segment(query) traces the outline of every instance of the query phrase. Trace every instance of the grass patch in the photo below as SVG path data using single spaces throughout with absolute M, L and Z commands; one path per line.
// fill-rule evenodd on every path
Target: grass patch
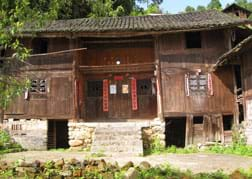
M 0 130 L 0 154 L 10 153 L 15 152 L 20 152 L 25 150 L 21 147 L 21 145 L 20 145 L 13 140 L 11 138 L 7 132 L 3 130 Z
M 250 146 L 246 145 L 244 141 L 234 142 L 233 144 L 229 145 L 225 145 L 218 143 L 212 146 L 206 147 L 204 149 L 200 149 L 196 146 L 194 145 L 188 146 L 184 148 L 178 148 L 175 146 L 165 147 L 161 144 L 160 140 L 156 139 L 151 143 L 151 144 L 149 149 L 147 149 L 144 151 L 144 155 L 161 154 L 169 153 L 178 154 L 186 154 L 202 152 L 220 154 L 230 154 L 243 156 L 247 156 L 252 157 L 252 146 Z
M 206 149 L 207 152 L 221 154 L 231 154 L 245 156 L 250 156 L 251 158 L 252 154 L 252 146 L 244 145 L 240 145 L 234 144 L 225 146 L 218 144 L 215 145 L 210 147 Z
M 201 151 L 195 146 L 194 145 L 183 148 L 178 148 L 175 146 L 166 147 L 163 145 L 161 143 L 159 139 L 153 139 L 153 140 L 150 145 L 150 148 L 145 150 L 144 151 L 144 155 L 158 154 L 167 153 L 172 153 L 183 154 L 196 153 Z

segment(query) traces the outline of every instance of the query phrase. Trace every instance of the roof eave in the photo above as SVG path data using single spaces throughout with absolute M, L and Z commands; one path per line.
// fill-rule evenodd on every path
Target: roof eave
M 80 31 L 76 32 L 64 31 L 57 31 L 37 32 L 26 32 L 22 33 L 22 37 L 34 37 L 34 35 L 40 37 L 49 37 L 47 38 L 60 37 L 72 38 L 81 37 L 119 37 L 117 36 L 124 37 L 142 36 L 147 35 L 159 35 L 173 33 L 191 32 L 194 31 L 203 31 L 221 29 L 228 29 L 233 28 L 238 26 L 252 24 L 252 21 L 248 21 L 244 22 L 245 21 L 241 22 L 238 22 L 233 24 L 223 25 L 213 25 L 206 27 L 201 27 L 183 28 L 179 29 L 159 30 L 149 30 L 135 31 L 131 30 L 127 31 L 108 31 L 88 32 L 84 32 Z
M 227 61 L 229 59 L 234 56 L 238 54 L 243 50 L 245 49 L 247 44 L 252 43 L 252 35 L 248 37 L 238 44 L 233 48 L 229 50 L 229 51 L 225 53 L 217 59 L 217 61 L 214 66 L 213 65 L 212 71 L 214 71 L 219 67 L 224 65 Z

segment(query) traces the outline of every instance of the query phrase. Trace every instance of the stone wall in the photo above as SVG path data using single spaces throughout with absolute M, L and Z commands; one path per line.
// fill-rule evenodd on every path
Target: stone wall
M 248 145 L 252 145 L 252 121 L 251 120 L 247 120 L 243 122 L 243 129 L 244 127 L 243 132 L 246 138 L 246 141 Z
M 47 120 L 33 119 L 20 119 L 16 120 L 12 119 L 7 119 L 9 120 L 4 120 L 2 127 L 4 129 L 8 131 L 11 137 L 25 149 L 32 150 L 46 150 L 47 148 L 47 129 L 48 127 Z
M 71 149 L 75 149 L 79 150 L 84 149 L 90 149 L 91 146 L 94 140 L 94 137 L 96 128 L 101 128 L 107 125 L 111 125 L 112 126 L 114 125 L 123 126 L 124 124 L 118 123 L 98 123 L 76 122 L 70 122 L 68 123 L 69 129 L 69 144 L 71 148 Z M 154 139 L 158 139 L 159 140 L 161 145 L 165 146 L 165 122 L 158 119 L 154 119 L 156 120 L 149 121 L 127 122 L 124 123 L 128 125 L 130 125 L 137 126 L 142 129 L 142 136 L 144 150 L 149 148 L 151 143 Z
M 68 122 L 69 131 L 68 136 L 69 134 L 69 144 L 71 149 L 90 149 L 93 140 L 93 136 L 95 128 L 96 127 L 88 126 L 87 123 L 81 122 Z
M 157 121 L 153 120 L 155 121 L 150 122 L 149 126 L 145 127 L 142 128 L 142 132 L 143 144 L 144 150 L 149 149 L 151 144 L 152 144 L 154 140 L 158 140 L 162 146 L 165 146 L 165 123 L 164 121 L 156 120 Z

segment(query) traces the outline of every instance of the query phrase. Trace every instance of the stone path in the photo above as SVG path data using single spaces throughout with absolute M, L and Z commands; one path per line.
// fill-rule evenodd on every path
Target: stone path
M 112 162 L 117 161 L 121 167 L 125 162 L 132 161 L 136 164 L 138 164 L 142 161 L 148 161 L 152 166 L 169 163 L 170 165 L 180 169 L 184 170 L 188 169 L 195 173 L 202 172 L 212 172 L 221 169 L 227 172 L 231 172 L 239 168 L 247 169 L 252 168 L 252 157 L 245 157 L 230 155 L 209 154 L 201 153 L 195 154 L 173 154 L 153 155 L 145 157 L 136 157 L 128 156 L 125 154 L 119 154 L 112 157 L 108 156 L 100 157 L 108 161 Z M 90 153 L 84 152 L 70 152 L 66 151 L 62 152 L 58 151 L 30 151 L 28 152 L 13 153 L 0 156 L 1 160 L 5 160 L 9 162 L 17 161 L 15 160 L 20 159 L 24 159 L 29 162 L 36 160 L 44 161 L 51 160 L 56 160 L 61 158 L 68 159 L 75 158 L 79 160 L 91 159 Z

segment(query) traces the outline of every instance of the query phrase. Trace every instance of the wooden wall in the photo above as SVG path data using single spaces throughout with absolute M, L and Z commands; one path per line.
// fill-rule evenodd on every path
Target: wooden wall
M 46 93 L 33 93 L 29 92 L 29 98 L 24 100 L 24 93 L 13 102 L 5 112 L 6 117 L 20 118 L 24 118 L 28 119 L 33 118 L 41 118 L 62 119 L 66 119 L 73 118 L 73 94 L 72 65 L 74 56 L 73 53 L 64 53 L 58 54 L 45 56 L 45 55 L 40 56 L 32 57 L 26 61 L 30 64 L 21 66 L 22 75 L 25 76 L 31 80 L 46 80 Z M 48 40 L 48 50 L 49 52 L 65 50 L 69 48 L 69 44 L 68 40 L 60 38 L 59 39 L 53 38 L 55 39 Z M 28 48 L 31 48 L 31 39 L 24 39 L 23 42 Z
M 89 74 L 86 70 L 82 70 L 82 74 L 80 79 L 82 86 L 82 93 L 84 97 L 84 102 L 81 107 L 81 115 L 83 119 L 92 121 L 97 120 L 114 120 L 137 119 L 152 119 L 157 116 L 156 107 L 156 95 L 138 95 L 138 110 L 134 111 L 132 110 L 131 101 L 131 79 L 134 78 L 138 80 L 145 79 L 151 80 L 154 76 L 154 52 L 153 43 L 140 44 L 137 42 L 132 43 L 108 44 L 100 44 L 88 46 L 83 57 L 79 63 L 83 66 L 91 66 L 88 70 Z M 109 84 L 116 84 L 118 91 L 116 95 L 109 95 L 109 112 L 104 112 L 102 108 L 103 96 L 95 97 L 87 97 L 87 81 L 101 81 L 104 79 L 109 80 Z M 142 63 L 153 63 L 149 71 L 141 71 L 143 67 Z M 121 89 L 123 84 L 129 85 L 129 94 L 122 94 Z M 120 66 L 131 64 L 138 64 L 132 68 L 135 70 L 131 72 L 132 67 L 128 66 L 122 70 Z M 114 76 L 121 76 L 124 80 L 114 80 Z M 120 65 L 116 65 L 116 60 L 120 60 Z M 99 66 L 100 72 L 94 69 Z M 111 65 L 109 69 L 105 67 Z M 137 69 L 142 72 L 137 72 Z
M 133 42 L 135 43 L 111 44 L 97 44 L 96 48 L 95 45 L 90 46 L 88 45 L 83 46 L 88 48 L 87 49 L 87 50 L 84 57 L 81 62 L 81 65 L 99 66 L 100 65 L 116 65 L 116 60 L 120 60 L 121 64 L 130 64 L 143 63 L 154 62 L 154 51 L 153 44 L 152 42 L 146 43 L 141 43 Z
M 73 109 L 72 84 L 71 73 L 64 71 L 61 72 L 38 72 L 35 74 L 32 72 L 27 72 L 27 75 L 32 79 L 46 79 L 47 92 L 45 94 L 41 94 L 29 93 L 29 98 L 24 100 L 24 93 L 19 97 L 10 105 L 8 109 L 5 113 L 8 117 L 19 118 L 28 118 L 26 119 L 35 118 L 41 118 L 64 119 L 73 118 L 73 112 L 72 107 Z
M 246 51 L 248 52 L 244 52 L 242 56 L 242 69 L 243 87 L 243 94 L 245 109 L 245 117 L 247 120 L 251 120 L 251 116 L 248 116 L 248 111 L 251 111 L 250 107 L 248 106 L 248 102 L 252 100 L 252 58 L 252 52 L 250 51 Z
M 208 113 L 228 113 L 232 114 L 234 111 L 233 78 L 232 68 L 227 66 L 220 69 L 214 73 L 212 73 L 213 89 L 213 96 L 207 95 L 203 96 L 201 95 L 197 96 L 197 95 L 186 96 L 185 91 L 185 74 L 190 73 L 195 73 L 199 68 L 204 73 L 208 73 L 209 69 L 216 61 L 218 57 L 227 51 L 227 42 L 224 31 L 218 30 L 220 31 L 206 31 L 201 33 L 202 39 L 202 48 L 194 49 L 187 49 L 185 46 L 185 33 L 165 35 L 159 38 L 159 56 L 161 63 L 161 77 L 162 85 L 163 107 L 165 116 L 183 116 L 186 114 L 198 114 L 202 115 Z

